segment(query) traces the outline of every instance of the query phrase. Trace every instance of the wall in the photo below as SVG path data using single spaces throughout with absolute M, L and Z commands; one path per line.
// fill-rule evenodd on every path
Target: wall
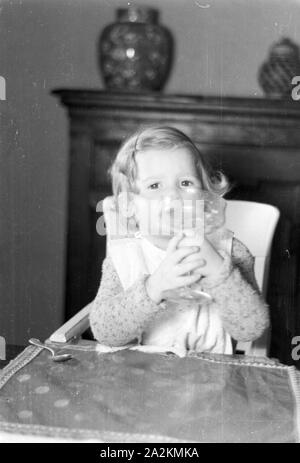
M 270 44 L 284 34 L 300 43 L 300 1 L 258 0 L 247 1 L 239 0 L 153 0 L 132 2 L 117 0 L 26 0 L 5 0 L 0 3 L 0 74 L 7 79 L 7 101 L 0 102 L 0 331 L 10 343 L 24 344 L 30 336 L 45 338 L 63 321 L 64 268 L 66 236 L 66 211 L 68 168 L 68 130 L 66 114 L 50 92 L 53 88 L 62 87 L 102 88 L 96 57 L 96 42 L 101 29 L 114 19 L 115 8 L 129 4 L 145 4 L 158 7 L 161 13 L 161 22 L 169 27 L 176 41 L 176 52 L 173 71 L 165 89 L 168 93 L 210 94 L 247 96 L 261 95 L 256 78 L 257 69 L 266 56 Z

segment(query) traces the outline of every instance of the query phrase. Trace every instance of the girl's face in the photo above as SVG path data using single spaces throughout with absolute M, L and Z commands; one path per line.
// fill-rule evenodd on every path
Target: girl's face
M 139 229 L 143 235 L 146 235 L 155 245 L 165 249 L 173 233 L 156 232 L 157 228 L 165 216 L 168 204 L 172 201 L 185 199 L 188 192 L 192 187 L 201 190 L 202 187 L 195 164 L 194 158 L 188 149 L 184 147 L 170 149 L 150 149 L 140 153 L 136 156 L 137 172 L 136 186 L 139 193 L 135 197 L 135 203 L 136 217 Z

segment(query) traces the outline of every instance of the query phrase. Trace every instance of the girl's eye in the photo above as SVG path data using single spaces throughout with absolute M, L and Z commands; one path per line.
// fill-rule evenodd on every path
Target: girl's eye
M 159 183 L 154 183 L 150 185 L 149 186 L 148 188 L 152 190 L 154 190 L 158 189 L 159 185 Z
M 190 180 L 184 180 L 181 182 L 181 186 L 186 187 L 192 186 L 193 184 L 194 183 Z

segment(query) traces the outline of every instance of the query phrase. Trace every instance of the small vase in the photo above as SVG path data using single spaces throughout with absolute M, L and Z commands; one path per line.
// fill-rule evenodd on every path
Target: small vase
M 137 8 L 132 7 L 127 9 L 117 9 L 117 22 L 105 27 L 100 37 L 99 46 L 99 55 L 100 67 L 106 88 L 113 89 L 133 91 L 161 90 L 167 79 L 171 66 L 173 47 L 173 41 L 170 32 L 164 27 L 158 24 L 158 11 L 154 9 L 141 7 Z
M 267 96 L 277 98 L 286 98 L 291 97 L 292 89 L 293 89 L 292 80 L 294 76 L 300 75 L 300 60 L 299 47 L 288 38 L 283 38 L 272 46 L 270 52 L 268 59 L 263 63 L 259 70 L 258 77 L 259 84 Z

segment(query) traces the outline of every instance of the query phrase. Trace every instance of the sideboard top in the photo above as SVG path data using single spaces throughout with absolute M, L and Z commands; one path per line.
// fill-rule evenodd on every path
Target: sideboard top
M 87 108 L 118 109 L 151 110 L 175 112 L 213 112 L 247 114 L 254 114 L 271 117 L 283 117 L 300 118 L 300 101 L 286 100 L 272 98 L 244 97 L 228 97 L 174 94 L 170 94 L 158 92 L 140 93 L 121 92 L 101 90 L 77 89 L 54 89 L 51 94 L 59 97 L 62 103 L 68 107 Z

